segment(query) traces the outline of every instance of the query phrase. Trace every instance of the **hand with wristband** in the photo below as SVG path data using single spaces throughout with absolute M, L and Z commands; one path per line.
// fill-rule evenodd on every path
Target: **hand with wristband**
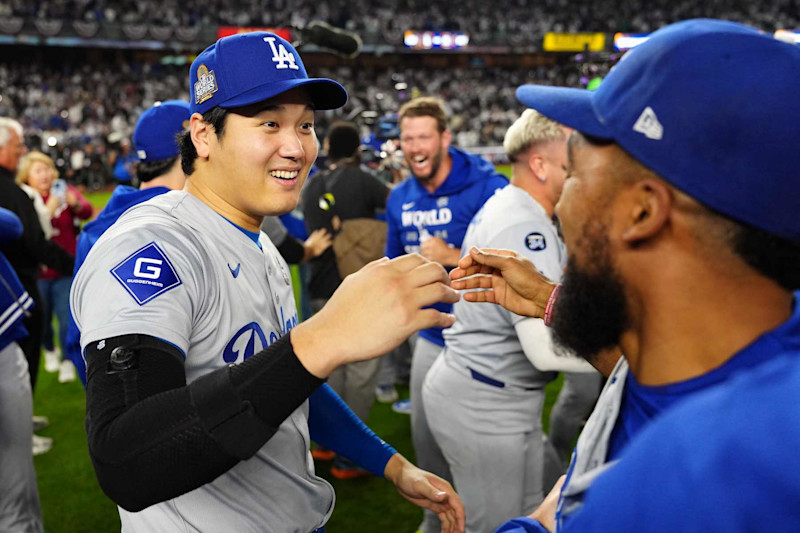
M 469 250 L 469 254 L 461 258 L 457 267 L 450 272 L 452 289 L 467 290 L 462 296 L 466 301 L 495 303 L 517 314 L 537 318 L 544 318 L 547 325 L 551 322 L 559 285 L 544 277 L 536 268 L 532 262 L 512 250 L 480 249 L 474 247 Z

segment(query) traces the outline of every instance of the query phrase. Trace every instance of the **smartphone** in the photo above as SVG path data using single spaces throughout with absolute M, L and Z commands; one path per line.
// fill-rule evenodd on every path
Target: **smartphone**
M 51 187 L 51 194 L 59 197 L 64 198 L 66 194 L 67 188 L 67 183 L 63 180 L 56 180 Z

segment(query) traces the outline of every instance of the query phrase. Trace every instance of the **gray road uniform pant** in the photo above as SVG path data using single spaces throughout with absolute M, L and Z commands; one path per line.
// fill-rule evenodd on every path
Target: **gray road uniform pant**
M 40 507 L 32 453 L 32 395 L 27 362 L 21 348 L 13 342 L 0 351 L 0 531 L 7 533 L 38 533 L 43 531 Z
M 415 343 L 412 360 L 410 386 L 412 440 L 416 456 L 417 467 L 435 474 L 452 483 L 453 479 L 448 463 L 434 437 L 429 426 L 422 393 L 422 388 L 427 374 L 441 352 L 442 347 L 419 336 Z M 435 533 L 441 531 L 441 524 L 439 518 L 433 511 L 424 510 L 424 520 L 420 528 L 425 533 Z
M 465 506 L 468 533 L 491 532 L 511 517 L 529 514 L 541 503 L 543 496 L 544 443 L 542 437 L 541 417 L 545 394 L 543 389 L 528 390 L 508 385 L 501 387 L 476 380 L 467 369 L 448 356 L 446 349 L 428 373 L 423 390 L 426 413 L 431 430 L 449 463 L 457 490 Z

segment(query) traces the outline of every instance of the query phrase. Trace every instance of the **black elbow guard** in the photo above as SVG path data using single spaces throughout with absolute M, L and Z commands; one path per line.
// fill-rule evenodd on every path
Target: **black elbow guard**
M 257 415 L 250 401 L 243 401 L 231 380 L 229 366 L 202 376 L 189 385 L 191 401 L 205 430 L 223 449 L 227 453 L 238 459 L 243 460 L 251 458 L 278 429 L 269 426 Z

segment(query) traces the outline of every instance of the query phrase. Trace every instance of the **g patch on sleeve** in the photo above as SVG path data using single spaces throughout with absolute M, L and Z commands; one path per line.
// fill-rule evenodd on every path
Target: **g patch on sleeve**
M 545 238 L 543 234 L 538 232 L 533 232 L 528 234 L 525 238 L 525 246 L 529 249 L 533 251 L 541 251 L 546 249 L 546 242 Z
M 176 271 L 164 252 L 155 242 L 151 242 L 138 250 L 123 260 L 109 272 L 118 280 L 129 294 L 141 305 L 178 286 L 182 283 Z

